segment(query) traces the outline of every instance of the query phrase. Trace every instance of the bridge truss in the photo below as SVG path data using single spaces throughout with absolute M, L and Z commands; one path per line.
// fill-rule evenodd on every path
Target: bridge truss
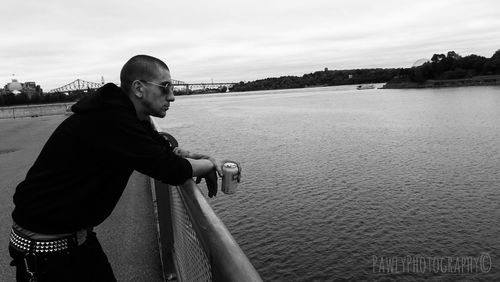
M 173 86 L 177 89 L 186 89 L 186 91 L 190 90 L 211 89 L 217 89 L 223 87 L 231 88 L 236 83 L 230 82 L 194 83 L 187 83 L 183 81 L 172 79 Z M 102 83 L 98 83 L 87 81 L 81 79 L 77 79 L 69 83 L 60 87 L 50 90 L 49 93 L 63 92 L 64 93 L 75 91 L 93 89 L 101 88 L 104 84 L 104 80 Z
M 77 79 L 69 83 L 58 88 L 53 89 L 49 91 L 49 93 L 62 92 L 68 92 L 80 90 L 95 89 L 100 88 L 104 84 L 100 83 L 91 82 L 79 79 Z
M 172 79 L 172 84 L 175 85 L 186 85 L 186 82 L 178 80 Z

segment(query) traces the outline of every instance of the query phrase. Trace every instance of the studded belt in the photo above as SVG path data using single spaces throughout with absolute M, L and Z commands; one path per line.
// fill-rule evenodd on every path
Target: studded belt
M 78 242 L 76 234 L 66 237 L 59 239 L 43 241 L 41 240 L 34 240 L 26 237 L 20 234 L 13 229 L 12 228 L 10 236 L 10 242 L 13 247 L 23 252 L 39 254 L 40 253 L 52 253 L 67 250 L 78 245 Z

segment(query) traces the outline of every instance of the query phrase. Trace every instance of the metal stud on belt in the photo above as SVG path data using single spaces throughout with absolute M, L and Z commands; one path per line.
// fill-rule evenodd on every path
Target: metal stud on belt
M 55 252 L 65 250 L 69 248 L 68 239 L 60 239 L 53 241 L 35 241 L 24 238 L 18 235 L 12 231 L 11 233 L 10 240 L 15 247 L 26 252 L 43 253 Z

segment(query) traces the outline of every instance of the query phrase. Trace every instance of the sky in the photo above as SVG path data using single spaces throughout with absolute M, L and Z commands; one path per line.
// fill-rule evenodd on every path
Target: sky
M 22 82 L 34 81 L 47 91 L 78 79 L 101 83 L 101 76 L 107 82 L 119 83 L 119 72 L 124 63 L 131 57 L 138 54 L 148 54 L 162 59 L 169 66 L 173 78 L 190 83 L 211 82 L 237 82 L 289 75 L 300 75 L 325 69 L 386 68 L 411 67 L 415 61 L 452 50 L 463 56 L 474 54 L 490 58 L 500 47 L 500 1 L 496 0 L 310 0 L 252 0 L 170 1 L 166 0 L 116 1 L 29 0 L 21 1 L 4 0 L 1 5 L 0 46 L 0 87 L 15 78 Z

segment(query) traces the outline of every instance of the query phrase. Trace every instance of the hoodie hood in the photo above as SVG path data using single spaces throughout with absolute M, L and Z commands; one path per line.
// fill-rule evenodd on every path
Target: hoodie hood
M 83 98 L 73 105 L 70 109 L 75 113 L 81 113 L 103 111 L 108 110 L 114 108 L 131 108 L 135 110 L 132 103 L 125 93 L 116 85 L 112 83 L 108 83 L 98 89 L 96 93 L 89 96 Z

